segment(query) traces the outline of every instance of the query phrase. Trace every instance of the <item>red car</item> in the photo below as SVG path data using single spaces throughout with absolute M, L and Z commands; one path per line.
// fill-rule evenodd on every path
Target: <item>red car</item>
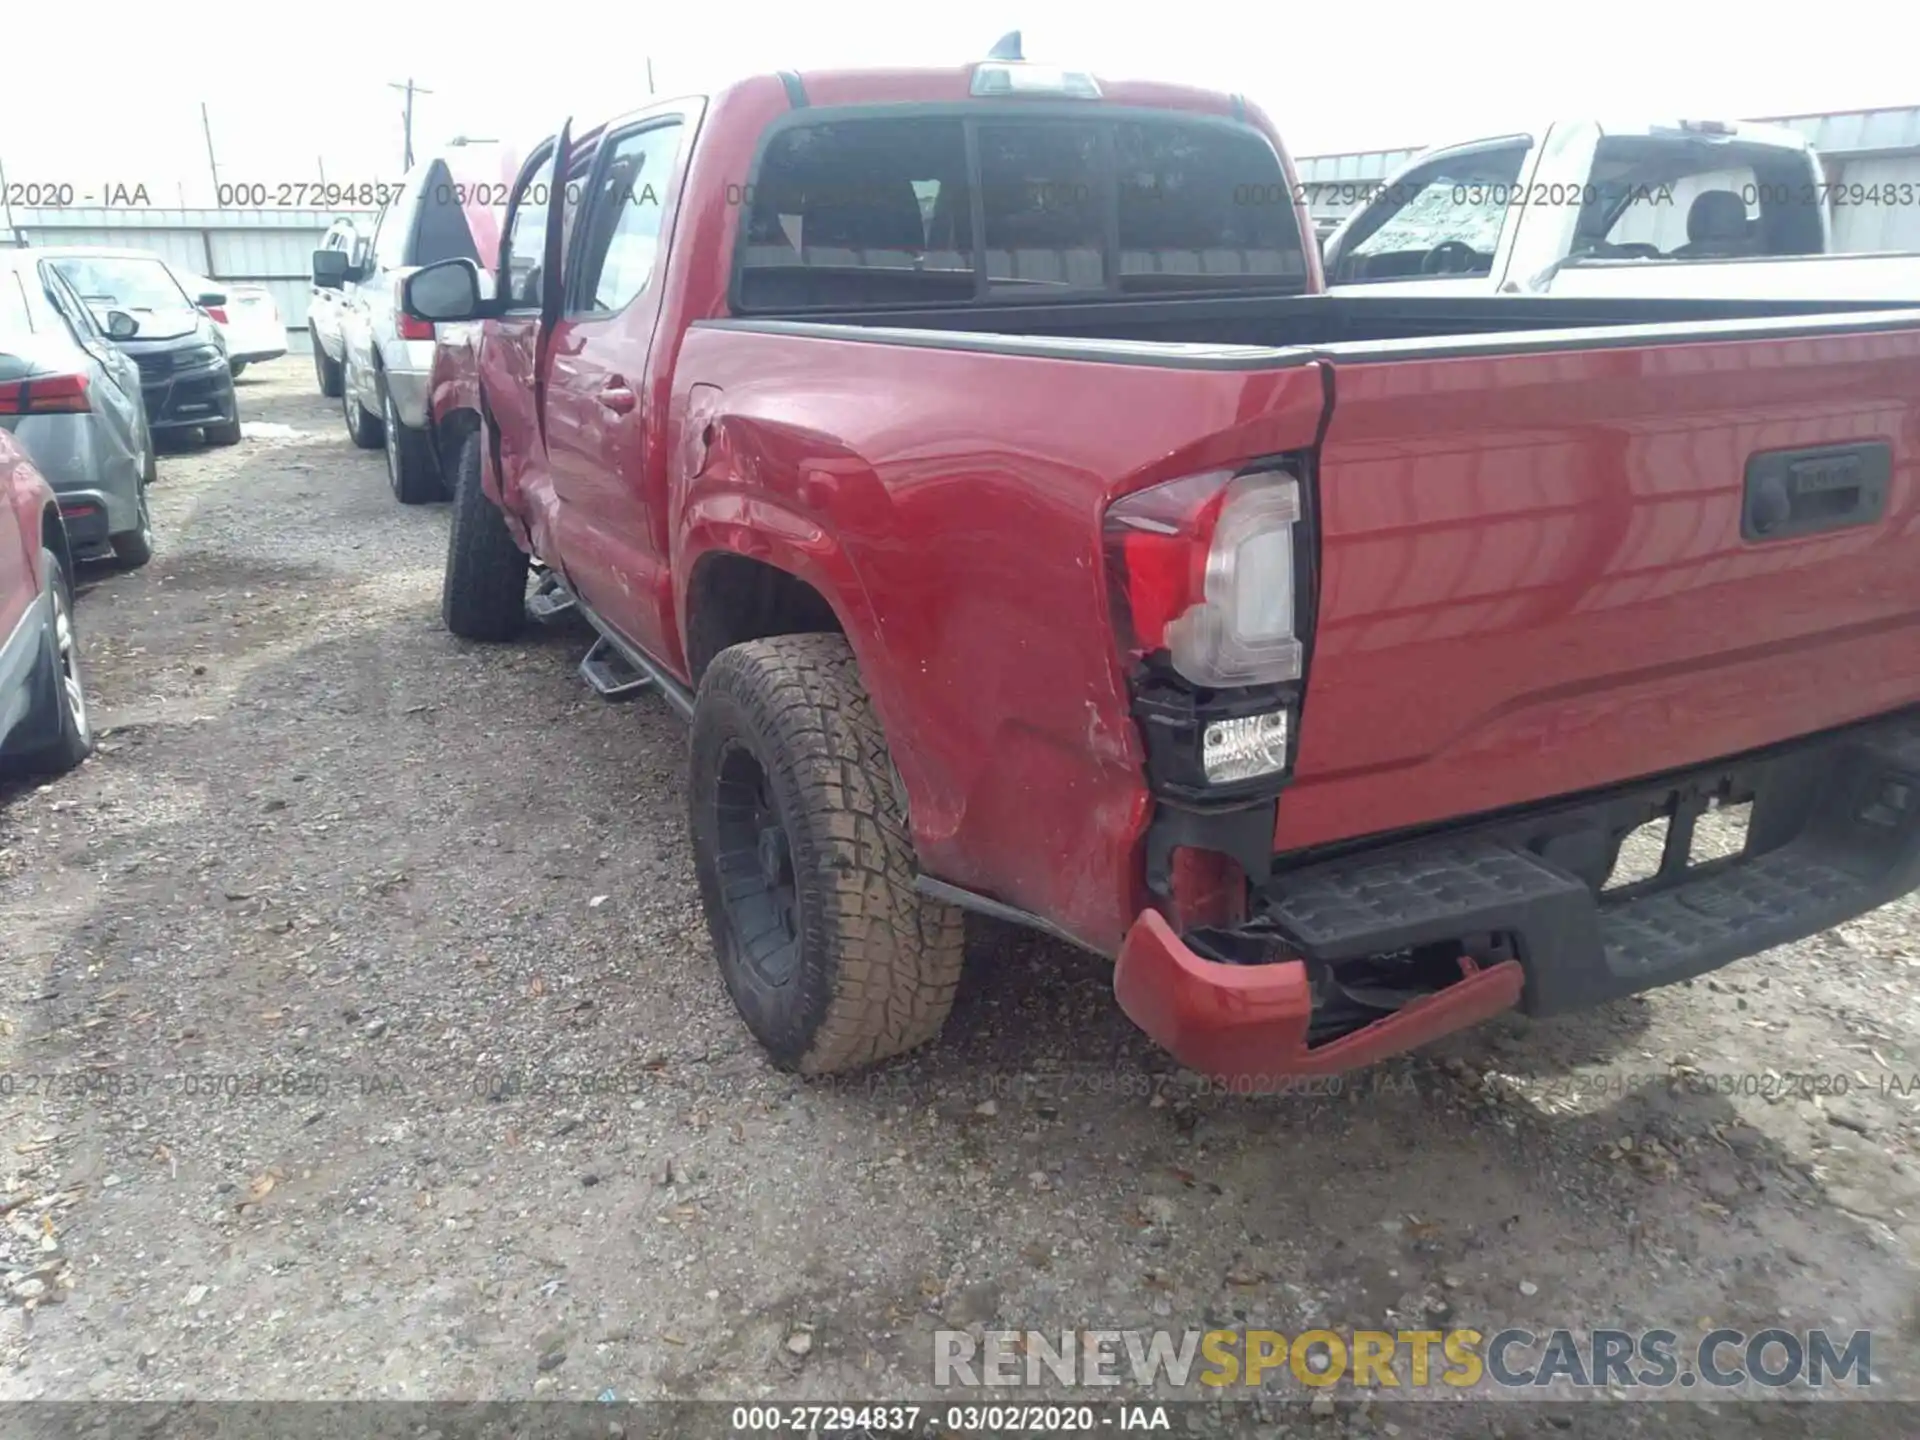
M 55 774 L 77 767 L 92 750 L 92 730 L 83 686 L 72 610 L 71 559 L 64 525 L 52 490 L 10 434 L 0 430 L 0 766 L 8 773 Z
M 450 261 L 410 276 L 402 302 L 421 320 L 481 322 L 443 589 L 444 621 L 460 637 L 505 640 L 534 612 L 576 607 L 601 634 L 582 672 L 608 696 L 655 690 L 692 721 L 689 812 L 697 874 L 722 974 L 750 1030 L 780 1065 L 811 1073 L 857 1067 L 932 1039 L 954 999 L 967 909 L 1023 922 L 1114 959 L 1118 1004 L 1182 1062 L 1245 1086 L 1359 1065 L 1513 1006 L 1544 1016 L 1673 982 L 1834 925 L 1920 885 L 1920 311 L 1753 302 L 1327 296 L 1295 171 L 1267 117 L 1238 97 L 992 61 L 950 69 L 766 74 L 705 98 L 651 104 L 577 144 L 564 126 L 516 181 L 491 294 L 471 261 Z M 1666 821 L 1659 873 L 1616 884 L 1625 837 Z M 1728 855 L 1694 842 L 1708 811 L 1749 805 L 1751 821 Z

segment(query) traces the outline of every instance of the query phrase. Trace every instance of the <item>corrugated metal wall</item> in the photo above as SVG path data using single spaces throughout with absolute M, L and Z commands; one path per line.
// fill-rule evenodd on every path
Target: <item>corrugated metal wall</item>
M 270 289 L 284 321 L 291 329 L 304 329 L 310 288 L 310 257 L 333 220 L 344 213 L 355 216 L 370 228 L 373 212 L 281 209 L 38 208 L 12 207 L 11 218 L 15 233 L 24 236 L 29 246 L 86 245 L 151 250 L 177 266 L 220 280 L 259 283 Z M 0 216 L 0 242 L 4 242 L 5 216 Z

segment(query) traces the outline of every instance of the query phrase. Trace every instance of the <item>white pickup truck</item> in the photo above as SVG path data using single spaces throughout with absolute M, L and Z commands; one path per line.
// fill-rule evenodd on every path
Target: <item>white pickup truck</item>
M 1327 238 L 1322 254 L 1330 290 L 1443 295 L 1548 293 L 1572 297 L 1920 299 L 1920 254 L 1831 254 L 1831 205 L 1918 202 L 1920 185 L 1852 186 L 1828 183 L 1813 148 L 1791 128 L 1741 122 L 1697 121 L 1624 125 L 1592 120 L 1557 120 L 1534 134 L 1515 134 L 1427 150 L 1397 172 Z

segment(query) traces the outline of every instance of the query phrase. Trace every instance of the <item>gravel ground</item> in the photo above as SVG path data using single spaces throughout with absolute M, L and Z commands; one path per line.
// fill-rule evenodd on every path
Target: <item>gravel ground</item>
M 502 649 L 455 642 L 437 619 L 446 511 L 393 502 L 379 452 L 355 451 L 304 362 L 290 357 L 243 379 L 244 444 L 166 456 L 154 500 L 160 553 L 143 572 L 89 574 L 78 607 L 102 744 L 84 769 L 49 786 L 0 791 L 0 1237 L 0 1398 L 897 1398 L 928 1395 L 937 1328 L 1554 1326 L 1872 1328 L 1875 1389 L 1909 1386 L 1920 1138 L 1920 944 L 1912 902 L 1693 983 L 1549 1025 L 1508 1020 L 1314 1094 L 1248 1099 L 1195 1087 L 1119 1015 L 1101 962 L 991 924 L 972 929 L 962 997 L 940 1044 L 867 1078 L 807 1084 L 770 1070 L 737 1021 L 706 949 L 684 830 L 684 729 L 659 700 L 604 705 L 574 675 L 585 641 L 563 628 Z M 1584 1407 L 1559 1402 L 1486 1408 L 1383 1403 L 1328 1419 L 1291 1409 L 1262 1433 L 1561 1434 Z M 1805 1434 L 1863 1433 L 1897 1407 L 1854 1406 Z

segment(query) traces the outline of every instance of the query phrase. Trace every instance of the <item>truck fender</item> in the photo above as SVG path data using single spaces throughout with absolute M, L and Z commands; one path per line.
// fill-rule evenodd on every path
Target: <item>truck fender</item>
M 737 555 L 777 569 L 812 587 L 830 607 L 853 651 L 907 794 L 910 812 L 920 824 L 928 818 L 913 803 L 925 795 L 911 741 L 913 729 L 897 712 L 892 660 L 887 651 L 879 619 L 854 562 L 840 538 L 818 513 L 807 514 L 768 494 L 712 490 L 693 499 L 678 519 L 672 568 L 678 637 L 691 684 L 698 685 L 692 646 L 690 597 L 693 579 L 703 560 L 717 553 Z

